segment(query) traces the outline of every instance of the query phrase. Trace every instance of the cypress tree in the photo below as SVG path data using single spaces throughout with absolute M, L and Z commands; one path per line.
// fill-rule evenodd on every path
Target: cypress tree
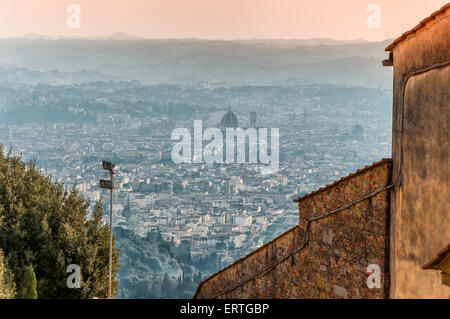
M 38 295 L 37 294 L 37 283 L 35 274 L 32 265 L 30 265 L 25 268 L 23 279 L 21 286 L 20 299 L 37 299 Z

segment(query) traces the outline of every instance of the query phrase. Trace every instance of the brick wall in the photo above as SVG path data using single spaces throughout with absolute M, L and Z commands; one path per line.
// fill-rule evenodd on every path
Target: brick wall
M 389 190 L 384 190 L 347 208 L 313 221 L 307 222 L 308 218 L 319 216 L 336 208 L 344 206 L 391 183 L 391 160 L 386 159 L 358 171 L 334 183 L 298 199 L 299 213 L 299 224 L 253 252 L 200 283 L 194 298 L 387 298 L 389 275 L 388 263 L 389 205 Z M 381 270 L 381 287 L 369 289 L 366 282 L 369 275 L 366 271 L 369 264 L 377 264 Z

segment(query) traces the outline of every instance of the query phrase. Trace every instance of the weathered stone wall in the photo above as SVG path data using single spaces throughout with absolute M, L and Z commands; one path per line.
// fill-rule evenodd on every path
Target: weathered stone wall
M 388 290 L 388 278 L 389 190 L 385 190 L 346 209 L 309 223 L 309 239 L 303 249 L 286 258 L 295 249 L 302 246 L 305 239 L 306 218 L 318 216 L 332 209 L 345 205 L 390 183 L 391 179 L 391 160 L 383 160 L 299 199 L 299 225 L 289 230 L 265 245 L 199 284 L 195 298 L 386 298 Z M 368 289 L 367 279 L 370 274 L 366 272 L 369 264 L 377 264 L 381 270 L 381 288 Z
M 394 176 L 401 170 L 401 184 L 393 190 L 391 200 L 391 283 L 390 298 L 450 298 L 450 288 L 442 286 L 439 271 L 422 270 L 422 265 L 435 256 L 450 241 L 450 168 L 450 132 L 449 128 L 450 118 L 450 65 L 442 66 L 450 61 L 450 6 L 445 10 L 424 22 L 421 28 L 407 36 L 393 49 L 394 73 L 393 140 L 392 156 Z M 412 73 L 426 69 L 430 70 L 413 75 Z

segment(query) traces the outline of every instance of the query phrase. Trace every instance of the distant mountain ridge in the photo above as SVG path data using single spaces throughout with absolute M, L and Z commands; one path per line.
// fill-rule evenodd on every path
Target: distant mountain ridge
M 274 85 L 295 82 L 342 84 L 351 86 L 360 85 L 372 87 L 390 87 L 392 74 L 389 69 L 382 67 L 381 62 L 387 55 L 384 49 L 390 41 L 370 42 L 361 40 L 345 41 L 326 39 L 292 40 L 269 40 L 262 39 L 229 41 L 221 40 L 179 39 L 142 39 L 119 33 L 109 37 L 86 39 L 81 38 L 39 39 L 37 35 L 31 35 L 30 38 L 0 39 L 0 66 L 7 67 L 27 68 L 32 71 L 40 71 L 57 70 L 61 72 L 75 72 L 86 70 L 104 75 L 104 79 L 138 80 L 147 84 L 169 83 L 178 84 L 191 84 L 198 81 L 219 82 L 236 82 L 248 84 L 265 84 Z
M 102 36 L 91 36 L 87 37 L 83 36 L 52 36 L 32 33 L 26 34 L 22 36 L 18 36 L 6 38 L 0 38 L 0 39 L 7 39 L 12 40 L 10 39 L 27 40 L 144 40 L 147 38 L 136 36 L 131 35 L 124 33 L 119 32 L 110 35 Z
M 221 41 L 238 42 L 250 44 L 265 44 L 274 45 L 276 44 L 289 46 L 293 43 L 304 45 L 328 45 L 351 44 L 374 43 L 380 41 L 373 41 L 362 39 L 352 39 L 348 40 L 328 38 L 286 38 L 288 39 L 280 38 L 259 38 L 237 39 L 210 39 L 190 37 L 191 38 L 150 38 L 143 36 L 132 35 L 122 32 L 117 32 L 109 35 L 95 36 L 69 36 L 47 35 L 32 33 L 25 34 L 21 36 L 17 36 L 2 38 L 0 40 L 9 39 L 43 39 L 47 40 L 52 39 L 52 40 L 63 39 L 77 39 L 90 40 L 109 39 L 132 40 L 168 41 L 181 41 L 185 40 L 192 41 Z M 381 42 L 389 41 L 389 42 L 394 39 L 386 39 Z

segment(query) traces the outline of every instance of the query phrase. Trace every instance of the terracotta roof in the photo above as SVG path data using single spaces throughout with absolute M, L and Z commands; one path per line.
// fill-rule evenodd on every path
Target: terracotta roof
M 450 254 L 450 242 L 446 247 L 437 254 L 433 259 L 422 266 L 422 269 L 435 269 L 432 267 L 438 264 L 449 254 Z
M 305 199 L 325 190 L 343 181 L 360 174 L 370 169 L 375 166 L 385 163 L 392 162 L 392 158 L 384 158 L 379 161 L 375 162 L 371 165 L 365 166 L 365 167 L 354 172 L 332 183 L 325 186 L 305 195 L 293 200 L 295 202 L 299 202 Z
M 428 17 L 421 21 L 417 26 L 410 30 L 404 33 L 390 44 L 385 50 L 388 51 L 392 51 L 397 45 L 399 43 L 406 39 L 409 35 L 416 33 L 416 32 L 424 27 L 429 22 L 433 20 L 435 20 L 436 16 L 440 15 L 441 13 L 445 13 L 446 10 L 450 9 L 450 3 L 448 3 L 445 5 L 439 10 L 433 13 Z

